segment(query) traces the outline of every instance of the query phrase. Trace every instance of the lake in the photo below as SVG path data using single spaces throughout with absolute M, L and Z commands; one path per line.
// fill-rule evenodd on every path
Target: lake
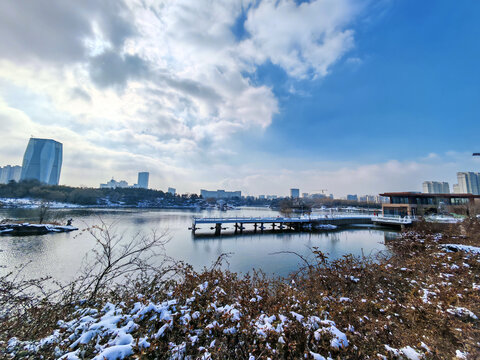
M 274 232 L 267 231 L 263 234 L 255 234 L 247 232 L 241 235 L 226 234 L 221 236 L 214 236 L 208 225 L 203 225 L 195 238 L 189 230 L 193 216 L 219 217 L 224 216 L 278 216 L 278 212 L 265 208 L 242 208 L 225 212 L 215 211 L 202 211 L 147 209 L 65 209 L 57 211 L 63 219 L 74 218 L 73 225 L 79 227 L 80 231 L 39 236 L 18 237 L 0 236 L 0 273 L 5 273 L 23 264 L 29 263 L 25 270 L 26 277 L 36 277 L 49 275 L 61 281 L 67 281 L 73 278 L 82 264 L 82 260 L 94 245 L 94 238 L 86 231 L 81 231 L 102 221 L 108 224 L 114 224 L 115 232 L 124 236 L 125 242 L 137 233 L 149 234 L 154 230 L 162 231 L 166 230 L 170 239 L 166 246 L 167 255 L 190 264 L 196 269 L 211 265 L 222 253 L 229 253 L 229 269 L 236 272 L 246 273 L 254 268 L 261 270 L 270 276 L 285 276 L 299 267 L 299 258 L 292 254 L 274 254 L 281 252 L 294 252 L 309 256 L 311 248 L 315 247 L 328 254 L 330 258 L 338 258 L 346 254 L 367 255 L 386 250 L 385 240 L 394 237 L 396 233 L 388 229 L 371 226 L 361 226 L 329 232 Z M 27 221 L 34 221 L 38 210 L 28 209 L 0 209 L 0 218 L 20 219 Z

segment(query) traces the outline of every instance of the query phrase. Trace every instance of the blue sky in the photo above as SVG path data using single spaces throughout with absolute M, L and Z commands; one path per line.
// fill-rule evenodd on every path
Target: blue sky
M 64 143 L 64 159 L 61 180 L 63 184 L 94 186 L 113 177 L 135 183 L 137 171 L 150 171 L 153 188 L 175 187 L 181 192 L 199 192 L 200 188 L 241 190 L 246 194 L 287 194 L 290 187 L 300 187 L 303 193 L 327 189 L 339 197 L 348 193 L 375 194 L 385 191 L 420 190 L 423 180 L 455 181 L 456 171 L 479 171 L 480 161 L 471 157 L 472 151 L 479 151 L 479 48 L 478 1 L 345 0 L 224 0 L 213 3 L 206 0 L 86 1 L 77 3 L 41 0 L 34 2 L 3 2 L 0 6 L 0 42 L 6 45 L 0 51 L 0 123 L 4 132 L 0 144 L 0 165 L 19 164 L 30 135 L 53 138 Z
M 480 28 L 476 14 L 480 7 L 479 2 L 436 2 L 434 7 L 431 2 L 399 1 L 390 3 L 381 14 L 370 14 L 369 21 L 360 20 L 355 24 L 356 46 L 348 55 L 331 67 L 329 75 L 320 80 L 290 81 L 284 71 L 271 63 L 261 67 L 256 71 L 257 82 L 270 84 L 278 98 L 282 99 L 280 106 L 282 110 L 275 119 L 259 145 L 261 149 L 273 149 L 280 153 L 289 153 L 331 160 L 367 162 L 394 159 L 403 160 L 414 159 L 432 152 L 441 153 L 450 150 L 469 152 L 480 147 L 478 136 L 480 128 L 479 86 Z M 301 95 L 289 93 L 290 86 Z

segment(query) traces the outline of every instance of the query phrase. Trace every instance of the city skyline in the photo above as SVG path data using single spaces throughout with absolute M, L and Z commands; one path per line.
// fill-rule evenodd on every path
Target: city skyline
M 121 178 L 135 179 L 139 168 L 150 172 L 150 187 L 162 190 L 172 185 L 181 192 L 198 193 L 199 189 L 241 190 L 244 195 L 272 194 L 287 195 L 293 186 L 311 194 L 326 189 L 337 196 L 410 190 L 421 191 L 423 181 L 430 179 L 456 184 L 456 172 L 479 172 L 480 160 L 470 155 L 480 148 L 477 138 L 480 112 L 475 95 L 480 78 L 476 62 L 480 51 L 475 13 L 480 3 L 444 3 L 431 6 L 413 1 L 268 1 L 227 1 L 210 8 L 206 1 L 138 2 L 134 1 L 67 3 L 61 1 L 41 2 L 5 2 L 0 5 L 0 17 L 17 19 L 14 24 L 0 20 L 0 40 L 5 45 L 0 54 L 0 122 L 3 132 L 0 144 L 0 166 L 20 164 L 30 136 L 55 139 L 65 145 L 60 184 L 95 187 L 113 174 Z

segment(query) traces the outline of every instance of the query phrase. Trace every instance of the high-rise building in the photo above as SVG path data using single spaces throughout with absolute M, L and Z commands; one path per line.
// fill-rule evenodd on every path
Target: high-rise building
M 176 189 L 171 187 L 169 187 L 167 191 L 169 193 L 173 195 L 177 194 L 176 193 Z
M 7 165 L 2 168 L 1 166 L 0 169 L 0 183 L 2 184 L 6 184 L 12 180 L 18 182 L 20 179 L 21 175 L 22 167 L 17 165 L 18 166 L 16 166 Z
M 457 174 L 458 186 L 458 190 L 462 193 L 466 193 L 476 195 L 480 195 L 480 185 L 479 187 L 480 174 L 472 172 L 458 172 Z
M 290 197 L 293 198 L 299 198 L 300 196 L 300 192 L 298 188 L 291 188 L 290 191 Z
M 358 201 L 358 196 L 355 194 L 349 194 L 346 196 L 346 200 L 351 201 Z
M 453 184 L 453 192 L 454 194 L 458 194 L 461 193 L 459 184 Z
M 232 198 L 236 197 L 241 198 L 241 191 L 227 191 L 223 190 L 211 191 L 201 189 L 201 195 L 204 199 L 211 198 L 221 199 Z
M 35 179 L 50 185 L 58 185 L 61 171 L 63 152 L 63 148 L 62 143 L 49 139 L 30 138 L 29 142 L 24 155 L 21 173 L 21 180 Z
M 142 188 L 148 189 L 149 176 L 149 172 L 139 172 L 138 175 L 137 187 Z
M 310 195 L 310 197 L 313 199 L 323 199 L 327 198 L 327 195 L 322 193 L 315 193 Z
M 361 196 L 358 198 L 360 202 L 375 203 L 376 203 L 376 196 L 372 195 L 363 195 L 365 196 Z
M 450 193 L 449 183 L 448 182 L 428 181 L 424 181 L 422 185 L 423 189 L 423 193 L 436 194 L 446 194 Z

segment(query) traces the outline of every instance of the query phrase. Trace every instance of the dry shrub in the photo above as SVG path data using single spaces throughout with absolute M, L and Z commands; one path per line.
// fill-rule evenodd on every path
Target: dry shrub
M 183 355 L 198 358 L 205 354 L 200 345 L 206 348 L 214 337 L 215 345 L 208 349 L 213 359 L 257 358 L 288 359 L 311 358 L 311 351 L 336 359 L 355 359 L 376 358 L 378 353 L 392 359 L 402 357 L 387 351 L 385 345 L 398 349 L 409 346 L 424 354 L 425 359 L 452 359 L 457 349 L 468 353 L 471 359 L 480 358 L 480 320 L 454 312 L 456 308 L 466 308 L 480 317 L 480 291 L 473 284 L 480 284 L 480 255 L 446 251 L 441 245 L 452 243 L 480 246 L 480 223 L 476 218 L 445 226 L 440 233 L 432 224 L 422 223 L 402 233 L 399 238 L 389 243 L 390 255 L 379 258 L 346 256 L 331 262 L 325 254 L 313 248 L 314 262 L 303 258 L 304 266 L 286 279 L 272 279 L 259 272 L 243 276 L 221 269 L 221 260 L 211 268 L 198 272 L 184 264 L 177 264 L 174 278 L 145 272 L 123 284 L 101 292 L 96 291 L 89 304 L 75 304 L 100 309 L 108 301 L 129 308 L 136 302 L 160 302 L 175 298 L 178 302 L 178 314 L 168 331 L 161 337 L 152 337 L 163 325 L 148 316 L 138 322 L 139 327 L 131 334 L 135 337 L 150 336 L 151 347 L 136 350 L 137 354 L 146 359 L 164 359 L 172 356 L 172 344 L 185 343 Z M 260 337 L 252 323 L 263 315 L 285 314 L 290 316 L 292 311 L 306 317 L 313 316 L 334 321 L 337 328 L 347 335 L 349 346 L 336 348 L 330 346 L 331 337 L 328 333 L 317 339 L 299 322 L 293 321 L 285 330 L 284 343 L 278 343 L 278 334 L 271 331 Z M 228 325 L 230 320 L 212 310 L 212 304 L 235 304 L 242 312 L 237 333 L 225 333 L 221 327 L 214 326 L 207 332 L 201 332 L 195 342 L 188 340 L 191 333 L 219 319 Z M 13 335 L 25 339 L 32 339 L 49 332 L 46 328 L 30 333 L 20 331 L 11 326 L 25 327 L 26 317 L 18 317 L 9 323 L 10 332 L 0 335 L 0 339 L 5 342 Z M 187 304 L 193 296 L 192 305 L 201 314 L 186 325 L 178 321 L 182 310 L 181 304 Z M 56 303 L 53 309 L 59 313 L 53 318 L 72 319 L 71 304 Z M 28 319 L 41 319 L 41 314 L 50 304 L 38 302 L 28 310 Z M 95 356 L 95 346 L 86 344 L 83 348 L 85 358 Z M 34 355 L 51 356 L 53 350 L 47 346 Z M 208 291 L 198 292 L 198 286 L 205 283 L 209 284 Z M 50 332 L 56 327 L 49 321 Z

